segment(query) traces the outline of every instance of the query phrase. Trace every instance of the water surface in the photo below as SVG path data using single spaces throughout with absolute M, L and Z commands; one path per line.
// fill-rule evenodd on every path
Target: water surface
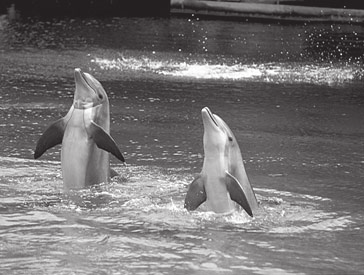
M 192 18 L 121 18 L 89 20 L 70 19 L 47 22 L 34 20 L 0 25 L 0 111 L 2 119 L 0 127 L 0 272 L 11 274 L 227 274 L 363 274 L 364 162 L 363 27 L 358 25 L 276 24 L 203 20 Z M 72 103 L 74 88 L 73 71 L 77 66 L 89 72 L 101 81 L 109 96 L 111 107 L 111 133 L 126 158 L 128 166 L 124 167 L 112 156 L 112 167 L 120 174 L 110 182 L 88 190 L 63 193 L 60 163 L 60 146 L 50 150 L 39 160 L 33 161 L 33 152 L 37 140 L 48 124 L 66 114 Z M 189 213 L 182 208 L 188 185 L 201 170 L 203 159 L 201 109 L 207 106 L 229 124 L 239 142 L 249 177 L 261 206 L 258 214 L 252 219 L 242 211 L 229 215 L 218 215 L 202 210 Z

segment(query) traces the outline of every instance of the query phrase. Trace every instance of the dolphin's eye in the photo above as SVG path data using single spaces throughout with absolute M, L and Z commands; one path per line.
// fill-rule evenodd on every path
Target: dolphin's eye
M 233 141 L 233 138 L 229 136 L 229 138 L 228 136 L 229 141 Z
M 103 99 L 103 95 L 101 94 L 98 95 L 98 96 L 101 101 Z

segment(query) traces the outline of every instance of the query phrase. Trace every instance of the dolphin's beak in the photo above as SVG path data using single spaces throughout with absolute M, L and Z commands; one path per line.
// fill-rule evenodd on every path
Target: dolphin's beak
M 87 93 L 89 97 L 90 96 L 90 92 L 93 91 L 92 96 L 94 92 L 95 93 L 94 89 L 91 87 L 87 80 L 87 78 L 80 68 L 76 68 L 74 74 L 76 86 L 76 93 L 79 89 L 79 92 L 85 92 L 85 96 Z
M 76 68 L 74 72 L 75 81 L 76 89 L 75 88 L 74 102 L 81 103 L 92 103 L 97 96 L 97 94 L 94 89 L 89 83 L 87 80 L 87 76 L 84 74 L 80 68 Z
M 217 122 L 214 117 L 214 116 L 208 107 L 204 107 L 201 111 L 203 122 L 205 127 L 206 126 L 211 126 L 219 128 L 219 126 Z
M 87 84 L 84 77 L 82 70 L 80 68 L 76 68 L 74 72 L 74 74 L 76 86 L 79 85 L 83 85 Z

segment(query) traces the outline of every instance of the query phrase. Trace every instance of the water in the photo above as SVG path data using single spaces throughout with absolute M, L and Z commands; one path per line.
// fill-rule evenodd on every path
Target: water
M 0 146 L 0 273 L 17 274 L 363 274 L 364 160 L 363 27 L 359 25 L 277 24 L 200 20 L 193 16 L 189 18 L 118 18 L 98 20 L 76 20 L 34 21 L 8 24 L 5 20 L 0 26 L 0 100 Z M 60 164 L 60 146 L 50 150 L 38 162 L 32 159 L 36 141 L 49 123 L 65 115 L 72 102 L 74 88 L 73 71 L 76 66 L 88 71 L 101 81 L 109 96 L 111 105 L 112 135 L 127 159 L 128 166 L 124 167 L 112 156 L 112 166 L 119 174 L 111 183 L 67 194 L 63 192 Z M 201 109 L 207 106 L 229 124 L 240 144 L 248 175 L 260 202 L 260 212 L 252 219 L 243 212 L 226 215 L 217 215 L 203 210 L 189 213 L 182 208 L 188 185 L 201 170 L 203 161 Z

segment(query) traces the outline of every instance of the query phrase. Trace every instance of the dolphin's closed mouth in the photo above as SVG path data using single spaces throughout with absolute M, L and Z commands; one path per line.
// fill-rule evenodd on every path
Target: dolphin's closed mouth
M 214 117 L 212 113 L 209 109 L 208 107 L 203 108 L 206 110 L 211 119 L 218 128 L 219 126 Z
M 97 95 L 97 92 L 93 86 L 89 83 L 88 79 L 84 73 L 84 71 L 83 73 L 80 69 L 80 74 L 83 80 L 92 91 Z

